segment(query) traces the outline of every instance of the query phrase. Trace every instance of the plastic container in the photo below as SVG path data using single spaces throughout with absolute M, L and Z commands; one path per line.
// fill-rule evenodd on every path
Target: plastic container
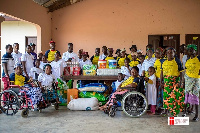
M 108 60 L 109 64 L 109 69 L 116 69 L 117 67 L 117 60 Z
M 101 69 L 105 69 L 106 67 L 106 62 L 108 61 L 104 60 L 98 60 L 98 68 Z

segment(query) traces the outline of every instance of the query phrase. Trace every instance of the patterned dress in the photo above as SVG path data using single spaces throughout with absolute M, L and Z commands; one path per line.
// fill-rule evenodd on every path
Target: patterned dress
M 183 110 L 184 106 L 184 98 L 185 100 L 184 93 L 184 89 L 179 87 L 180 78 L 179 76 L 181 71 L 183 70 L 182 65 L 179 59 L 175 58 L 171 61 L 166 60 L 168 59 L 161 59 L 161 69 L 163 70 L 164 80 L 164 84 L 163 101 L 164 101 L 163 106 L 164 108 L 169 110 L 171 114 L 171 115 L 176 116 Z

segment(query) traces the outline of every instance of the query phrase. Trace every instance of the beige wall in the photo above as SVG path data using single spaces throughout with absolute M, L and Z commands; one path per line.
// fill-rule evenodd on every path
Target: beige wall
M 42 50 L 44 51 L 48 49 L 49 45 L 50 44 L 48 44 L 51 39 L 51 13 L 46 12 L 49 11 L 45 8 L 34 2 L 32 1 L 34 0 L 1 0 L 0 3 L 0 12 L 16 17 L 22 20 L 30 22 L 36 25 L 38 41 L 37 42 L 38 46 L 40 46 L 38 49 L 38 51 Z M 39 49 L 40 48 L 42 49 Z
M 137 44 L 138 48 L 145 50 L 145 46 L 148 42 L 148 35 L 157 34 L 180 34 L 180 42 L 181 44 L 185 42 L 185 34 L 200 34 L 200 1 L 198 0 L 85 0 L 78 3 L 61 9 L 53 12 L 52 15 L 52 37 L 57 43 L 57 49 L 64 53 L 67 49 L 67 42 L 74 42 L 74 50 L 76 53 L 79 48 L 83 48 L 84 50 L 89 51 L 89 54 L 92 55 L 96 47 L 101 47 L 105 45 L 109 47 L 113 47 L 115 51 L 117 47 L 118 48 L 125 48 L 129 51 L 129 47 L 133 44 Z
M 27 22 L 21 21 L 4 21 L 1 25 L 2 41 L 1 45 L 2 55 L 6 52 L 5 47 L 7 44 L 11 44 L 11 45 L 16 42 L 20 44 L 19 51 L 22 53 L 26 52 L 25 51 L 25 36 L 37 36 L 37 31 L 35 25 L 32 24 Z

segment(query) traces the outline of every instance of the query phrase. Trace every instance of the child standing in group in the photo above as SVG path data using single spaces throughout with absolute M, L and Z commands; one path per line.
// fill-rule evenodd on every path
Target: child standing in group
M 38 57 L 39 61 L 42 61 L 42 57 L 43 55 L 42 51 L 38 53 Z
M 80 62 L 79 63 L 79 64 L 81 68 L 82 69 L 83 69 L 83 65 L 91 65 L 93 63 L 91 61 L 87 59 L 88 55 L 88 52 L 83 52 L 82 55 L 83 60 Z
M 137 66 L 139 69 L 139 76 L 142 76 L 142 65 L 145 59 L 145 57 L 146 56 L 142 55 L 138 57 L 140 61 L 140 65 L 139 63 Z
M 19 51 L 19 44 L 18 43 L 14 43 L 13 46 L 14 51 L 11 53 L 13 54 L 11 54 L 14 59 L 15 63 L 15 65 L 20 64 L 21 64 L 21 57 L 22 55 Z
M 121 58 L 119 58 L 118 62 L 118 66 L 120 69 L 122 65 L 123 67 L 125 64 L 124 63 L 126 56 L 126 52 L 125 48 L 123 49 L 121 49 Z M 130 63 L 130 58 L 129 61 Z
M 112 86 L 112 93 L 114 93 L 122 82 L 124 81 L 124 77 L 122 73 L 118 73 L 118 80 L 114 82 L 113 82 L 111 86 Z
M 129 78 L 131 75 L 131 67 L 129 66 L 130 60 L 129 58 L 126 58 L 124 61 L 125 66 L 122 66 L 121 68 L 121 72 L 123 75 L 125 80 Z
M 133 53 L 131 53 L 132 61 L 128 64 L 132 67 L 136 66 L 140 63 L 137 59 L 137 53 L 135 52 Z
M 40 61 L 40 66 L 38 67 L 44 71 L 44 67 L 46 64 L 50 64 L 49 63 L 47 60 L 46 56 L 44 54 L 42 57 L 42 61 Z
M 155 73 L 155 68 L 153 67 L 149 67 L 148 71 L 149 77 L 145 77 L 145 81 L 147 82 L 147 92 L 148 104 L 151 105 L 151 113 L 149 114 L 155 114 L 156 106 L 157 91 L 156 86 L 156 77 L 154 73 Z
M 107 61 L 106 66 L 106 68 L 109 68 L 109 60 L 114 60 L 113 53 L 113 48 L 108 48 L 107 50 L 108 56 L 103 60 L 106 60 Z
M 78 62 L 82 61 L 82 57 L 83 49 L 79 49 L 78 52 Z
M 43 73 L 43 71 L 40 67 L 39 69 L 40 64 L 40 60 L 38 58 L 35 63 L 35 67 L 31 68 L 29 75 L 29 77 L 33 79 L 33 80 L 37 80 L 40 73 Z
M 108 47 L 104 46 L 102 48 L 102 53 L 99 58 L 99 60 L 104 60 L 107 56 L 108 55 L 107 52 L 107 48 Z
M 60 52 L 57 50 L 55 50 L 56 44 L 54 41 L 50 41 L 49 43 L 50 45 L 50 49 L 45 52 L 45 55 L 48 61 L 50 62 L 54 60 L 55 58 L 55 56 L 54 56 L 56 52 Z
M 24 74 L 28 79 L 29 77 L 29 75 L 27 74 L 29 74 L 32 67 L 34 67 L 33 62 L 34 62 L 34 58 L 32 54 L 31 53 L 31 47 L 32 46 L 28 45 L 26 47 L 26 53 L 24 54 L 22 54 L 21 60 L 24 73 Z
M 100 53 L 100 48 L 96 48 L 95 51 L 95 55 L 93 55 L 90 59 L 92 63 L 93 64 L 98 66 L 99 55 Z
M 52 66 L 52 73 L 57 81 L 58 78 L 61 78 L 63 75 L 65 64 L 64 60 L 60 58 L 62 57 L 61 56 L 59 52 L 57 52 L 55 53 L 55 57 L 54 61 L 52 61 L 50 65 Z

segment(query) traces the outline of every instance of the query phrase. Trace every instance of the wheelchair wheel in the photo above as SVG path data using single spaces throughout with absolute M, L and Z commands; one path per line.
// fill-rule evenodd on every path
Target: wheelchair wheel
M 116 109 L 113 105 L 110 109 L 109 114 L 107 114 L 111 117 L 114 117 L 115 115 Z
M 134 91 L 135 92 L 130 92 L 125 95 L 122 100 L 122 106 L 123 112 L 127 115 L 131 117 L 139 117 L 141 116 L 147 111 L 148 105 L 146 98 L 142 93 Z
M 56 111 L 57 110 L 59 109 L 59 104 L 57 103 L 56 102 L 54 106 Z
M 23 109 L 21 115 L 23 117 L 27 117 L 29 113 L 29 110 L 27 109 Z
M 0 99 L 1 105 L 0 107 L 1 111 L 7 115 L 13 115 L 17 113 L 20 107 L 20 102 L 19 102 L 17 94 L 13 91 L 11 90 L 6 90 L 0 93 Z M 3 98 L 4 96 L 4 100 Z

